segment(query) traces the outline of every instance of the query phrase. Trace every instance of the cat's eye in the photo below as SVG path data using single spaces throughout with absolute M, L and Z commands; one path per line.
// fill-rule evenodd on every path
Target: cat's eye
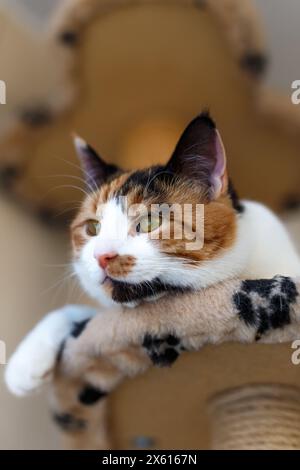
M 92 236 L 96 236 L 99 234 L 101 226 L 100 222 L 96 220 L 88 220 L 85 226 L 87 235 Z
M 159 215 L 151 214 L 153 215 L 149 215 L 142 218 L 136 227 L 137 234 L 138 233 L 149 233 L 157 229 L 161 225 L 162 221 L 160 216 Z

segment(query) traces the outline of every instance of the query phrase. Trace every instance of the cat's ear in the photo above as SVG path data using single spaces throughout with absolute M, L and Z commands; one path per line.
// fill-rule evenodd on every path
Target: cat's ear
M 108 178 L 119 171 L 118 167 L 114 165 L 106 163 L 97 153 L 94 149 L 81 138 L 75 135 L 74 138 L 74 145 L 84 174 L 84 178 L 86 183 L 87 189 L 90 191 L 95 190 L 101 186 Z
M 215 199 L 227 191 L 228 181 L 226 166 L 226 156 L 223 142 L 214 122 L 206 111 L 197 117 L 187 126 L 179 140 L 172 156 L 166 167 L 173 172 L 184 176 L 202 185 L 207 193 L 209 200 Z

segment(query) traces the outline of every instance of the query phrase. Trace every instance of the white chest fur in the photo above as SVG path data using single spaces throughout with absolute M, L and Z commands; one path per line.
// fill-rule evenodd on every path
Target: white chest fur
M 300 276 L 300 258 L 286 229 L 280 219 L 267 208 L 261 204 L 250 201 L 242 201 L 245 207 L 245 211 L 242 215 L 239 221 L 239 225 L 243 227 L 242 232 L 247 240 L 248 260 L 242 273 L 242 277 L 255 278 L 271 277 L 278 274 L 290 276 Z

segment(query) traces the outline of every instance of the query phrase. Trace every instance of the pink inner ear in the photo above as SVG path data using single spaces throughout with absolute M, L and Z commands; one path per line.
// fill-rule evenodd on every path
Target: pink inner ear
M 216 129 L 215 152 L 215 164 L 214 168 L 210 177 L 211 181 L 213 197 L 216 198 L 220 196 L 226 189 L 227 185 L 226 160 L 226 155 L 224 146 L 219 132 Z

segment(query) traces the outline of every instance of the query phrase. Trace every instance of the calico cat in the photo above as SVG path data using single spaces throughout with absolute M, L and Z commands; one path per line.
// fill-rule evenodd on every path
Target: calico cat
M 265 207 L 257 203 L 239 200 L 227 176 L 225 151 L 218 130 L 208 113 L 202 113 L 189 124 L 183 133 L 169 161 L 164 165 L 131 172 L 123 171 L 103 161 L 89 145 L 77 137 L 74 142 L 83 167 L 89 194 L 85 199 L 71 227 L 74 267 L 84 289 L 104 306 L 108 307 L 107 318 L 115 318 L 124 313 L 122 305 L 135 306 L 143 300 L 153 300 L 168 292 L 196 291 L 237 276 L 247 280 L 247 292 L 239 294 L 248 296 L 251 283 L 253 299 L 257 301 L 258 291 L 250 279 L 267 279 L 276 275 L 296 277 L 300 275 L 300 260 L 282 223 Z M 50 379 L 67 337 L 77 337 L 90 319 L 98 315 L 99 310 L 81 306 L 69 305 L 47 315 L 26 337 L 11 358 L 5 374 L 5 380 L 10 390 L 17 395 L 24 395 L 36 389 Z M 176 217 L 167 217 L 167 211 L 157 214 L 151 207 L 156 203 L 169 207 L 176 203 L 181 207 L 187 204 L 204 208 L 203 224 L 196 228 L 203 231 L 203 243 L 190 249 L 187 244 L 190 240 L 184 231 L 181 238 L 175 237 Z M 266 326 L 279 327 L 288 316 L 281 315 L 279 323 L 266 322 L 264 308 L 271 315 L 275 304 L 270 309 L 263 298 L 262 304 L 264 321 L 255 325 L 260 335 Z M 182 300 L 172 297 L 157 303 L 157 310 L 164 309 L 164 301 L 174 304 L 173 315 Z M 136 218 L 128 209 L 136 204 L 142 205 L 147 210 Z M 166 218 L 171 227 L 169 238 L 161 236 Z M 279 287 L 273 279 L 270 286 L 275 285 L 274 294 L 278 302 Z M 286 283 L 283 295 L 279 299 L 286 307 Z M 295 299 L 295 293 L 289 293 L 289 303 Z M 197 218 L 192 216 L 191 223 L 193 230 Z M 185 317 L 184 325 L 189 325 L 189 317 Z M 156 303 L 147 305 L 151 308 L 156 309 Z M 138 317 L 140 308 L 145 308 L 145 304 L 136 309 Z M 184 222 L 179 217 L 179 225 Z
M 71 227 L 71 234 L 75 270 L 84 289 L 103 305 L 125 304 L 134 306 L 143 299 L 154 299 L 167 292 L 201 289 L 236 276 L 250 278 L 271 277 L 277 274 L 296 276 L 300 274 L 300 260 L 282 223 L 265 207 L 257 203 L 239 200 L 227 175 L 225 148 L 220 135 L 213 120 L 208 113 L 204 112 L 194 119 L 183 132 L 170 159 L 166 164 L 135 171 L 125 171 L 103 161 L 92 148 L 79 137 L 75 137 L 75 146 L 83 168 L 89 193 Z M 203 243 L 199 248 L 188 250 L 185 234 L 179 238 L 174 237 L 175 216 L 169 217 L 170 235 L 167 239 L 160 236 L 165 217 L 152 211 L 153 204 L 168 207 L 176 204 L 183 208 L 187 203 L 194 208 L 199 205 L 204 208 L 202 227 L 195 227 L 196 216 L 193 209 L 191 226 L 195 230 L 203 230 Z M 140 218 L 130 218 L 127 208 L 137 204 L 146 207 L 146 213 Z

